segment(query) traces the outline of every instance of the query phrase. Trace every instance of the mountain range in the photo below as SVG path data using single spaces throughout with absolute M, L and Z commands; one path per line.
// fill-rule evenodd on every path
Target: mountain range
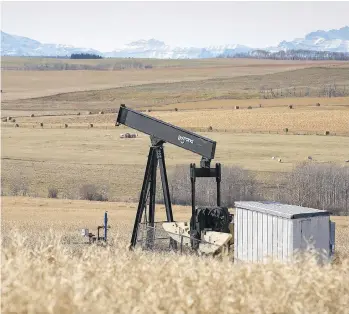
M 134 41 L 118 49 L 108 52 L 102 52 L 95 49 L 87 48 L 80 48 L 72 46 L 59 44 L 45 44 L 29 38 L 10 34 L 1 31 L 1 56 L 28 56 L 37 57 L 41 56 L 52 57 L 69 57 L 73 53 L 91 53 L 100 55 L 104 57 L 143 58 L 177 59 L 213 58 L 219 56 L 233 56 L 239 53 L 248 53 L 253 51 L 259 49 L 236 44 L 232 45 L 210 46 L 201 48 L 197 47 L 172 47 L 165 44 L 165 42 L 154 39 Z M 327 31 L 319 30 L 306 34 L 304 38 L 297 38 L 291 41 L 281 41 L 278 46 L 272 47 L 262 48 L 262 50 L 273 52 L 295 50 L 330 51 L 331 52 L 349 52 L 349 25 L 338 29 L 334 29 Z

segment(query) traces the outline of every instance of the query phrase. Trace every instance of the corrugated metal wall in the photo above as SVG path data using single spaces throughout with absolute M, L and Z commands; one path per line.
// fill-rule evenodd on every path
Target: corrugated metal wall
M 293 235 L 292 220 L 280 217 L 270 215 L 254 211 L 236 208 L 234 219 L 234 256 L 236 260 L 253 261 L 262 261 L 269 256 L 281 260 L 286 260 L 290 255 L 293 249 Z
M 293 219 L 293 232 L 294 236 L 293 241 L 293 246 L 295 250 L 302 249 L 306 249 L 308 245 L 307 241 L 308 242 L 313 240 L 314 248 L 318 250 L 325 250 L 329 252 L 330 237 L 329 222 L 329 216 L 321 216 L 317 217 L 313 217 L 304 219 Z

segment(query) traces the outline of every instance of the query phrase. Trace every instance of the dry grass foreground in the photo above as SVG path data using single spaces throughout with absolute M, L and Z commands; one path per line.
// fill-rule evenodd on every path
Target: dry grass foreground
M 50 200 L 19 198 L 4 198 L 3 206 L 2 261 L 2 313 L 214 313 L 218 312 L 229 313 L 346 313 L 349 306 L 349 262 L 345 259 L 339 264 L 320 267 L 314 264 L 311 259 L 286 265 L 276 263 L 235 265 L 231 262 L 170 254 L 157 254 L 146 252 L 129 252 L 126 248 L 127 243 L 121 232 L 116 232 L 117 227 L 114 223 L 118 215 L 121 221 L 134 215 L 135 211 L 125 208 L 125 204 L 120 204 L 121 210 L 119 216 L 117 204 L 114 204 L 113 217 L 110 222 L 114 231 L 113 240 L 110 247 L 69 246 L 62 243 L 65 230 L 80 224 L 79 216 L 86 221 L 88 216 L 90 221 L 101 220 L 106 206 L 110 210 L 111 204 L 98 204 L 93 202 Z M 45 227 L 41 229 L 50 219 L 54 233 L 49 233 Z M 56 222 L 61 219 L 65 222 L 65 226 Z M 19 216 L 21 207 L 25 211 Z

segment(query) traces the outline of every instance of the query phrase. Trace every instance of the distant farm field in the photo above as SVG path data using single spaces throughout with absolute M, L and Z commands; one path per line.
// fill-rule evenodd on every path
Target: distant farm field
M 324 135 L 326 131 L 333 135 L 349 135 L 349 97 L 331 99 L 317 98 L 270 100 L 251 100 L 247 101 L 227 100 L 185 103 L 161 107 L 146 114 L 182 127 L 197 131 L 206 131 L 211 127 L 212 131 L 225 132 L 268 132 L 284 134 L 286 127 L 290 135 L 300 133 Z M 45 129 L 60 128 L 67 124 L 69 128 L 88 128 L 92 123 L 95 128 L 115 129 L 116 113 L 110 114 L 89 114 L 85 111 L 66 112 L 65 116 L 54 112 L 47 112 L 48 116 L 42 116 L 46 112 L 34 111 L 5 111 L 9 115 L 13 115 L 20 127 L 31 128 L 38 128 L 42 122 Z M 3 126 L 13 127 L 13 122 L 6 122 Z M 292 109 L 288 108 L 291 103 Z M 239 105 L 239 109 L 234 108 Z M 34 117 L 29 116 L 34 113 Z
M 11 194 L 11 187 L 21 182 L 28 187 L 29 195 L 46 196 L 50 186 L 58 188 L 60 197 L 76 197 L 82 184 L 91 183 L 108 188 L 109 199 L 128 200 L 138 198 L 150 143 L 149 137 L 140 133 L 138 138 L 132 139 L 120 139 L 119 135 L 124 132 L 133 130 L 119 129 L 85 128 L 81 129 L 67 128 L 68 129 L 28 128 L 2 128 L 2 144 L 5 149 L 2 150 L 2 179 L 4 193 Z M 266 179 L 270 173 L 278 174 L 290 171 L 297 163 L 305 161 L 309 155 L 313 157 L 314 161 L 321 163 L 335 163 L 343 166 L 348 156 L 349 137 L 331 136 L 310 136 L 267 134 L 236 134 L 213 132 L 201 133 L 217 142 L 215 162 L 222 162 L 223 168 L 235 165 L 254 172 L 260 173 L 260 177 Z M 184 165 L 188 167 L 191 162 L 199 163 L 200 157 L 190 152 L 182 150 L 172 145 L 165 145 L 166 162 L 168 166 L 170 178 L 175 165 Z M 282 159 L 282 164 L 272 159 L 273 155 Z
M 139 60 L 121 59 L 83 60 L 19 58 L 3 58 L 2 63 L 2 117 L 8 121 L 2 121 L 2 179 L 6 193 L 12 193 L 14 182 L 23 181 L 33 195 L 45 196 L 49 187 L 54 186 L 58 188 L 62 197 L 74 197 L 81 182 L 89 182 L 109 187 L 109 194 L 112 199 L 125 200 L 137 198 L 142 179 L 150 137 L 141 134 L 134 140 L 119 139 L 120 134 L 132 130 L 122 127 L 115 128 L 116 113 L 121 103 L 145 111 L 150 115 L 179 126 L 199 132 L 217 141 L 216 159 L 226 166 L 237 165 L 257 174 L 260 180 L 272 181 L 282 173 L 289 172 L 294 166 L 311 156 L 319 163 L 332 163 L 343 165 L 349 157 L 347 152 L 349 128 L 349 97 L 319 97 L 326 85 L 335 82 L 339 91 L 345 93 L 349 79 L 348 62 L 316 62 L 237 59 L 185 60 Z M 166 144 L 166 157 L 170 172 L 177 165 L 188 165 L 200 157 Z M 261 90 L 269 88 L 279 92 L 279 97 L 272 99 L 263 99 Z M 282 158 L 281 164 L 270 158 Z M 286 91 L 291 91 L 290 95 L 281 95 Z M 309 91 L 309 95 L 305 97 L 303 91 Z
M 264 60 L 234 59 L 183 60 L 132 60 L 116 59 L 94 60 L 62 60 L 50 59 L 2 58 L 2 101 L 41 97 L 63 93 L 82 92 L 93 90 L 102 90 L 137 85 L 199 81 L 213 79 L 220 79 L 254 75 L 257 76 L 307 68 L 322 67 L 339 70 L 348 68 L 348 64 L 344 62 L 330 61 L 321 62 L 307 61 L 286 61 Z M 65 70 L 65 66 L 58 71 L 50 66 L 68 64 L 96 65 L 101 64 L 109 70 L 88 69 L 84 70 Z M 167 93 L 178 90 L 181 85 L 174 85 L 170 89 L 165 86 L 158 86 L 157 93 L 161 93 L 159 89 Z M 216 88 L 215 82 L 207 82 L 208 86 L 189 84 L 191 90 L 198 88 Z M 130 65 L 135 64 L 151 65 L 151 68 L 134 68 L 126 66 L 120 70 L 120 64 Z M 233 89 L 234 93 L 241 88 L 241 84 L 250 83 L 245 79 L 237 81 L 238 88 Z M 112 101 L 108 96 L 110 91 L 96 93 L 101 93 L 107 97 L 107 101 Z M 139 93 L 146 93 L 149 87 L 141 89 Z M 252 83 L 259 82 L 260 78 L 256 77 Z M 23 70 L 27 64 L 31 65 L 27 70 Z M 92 103 L 91 94 L 86 94 Z M 144 103 L 150 99 L 139 99 Z M 81 99 L 81 93 L 75 100 Z M 14 68 L 18 70 L 5 70 Z M 113 95 L 118 96 L 114 91 Z

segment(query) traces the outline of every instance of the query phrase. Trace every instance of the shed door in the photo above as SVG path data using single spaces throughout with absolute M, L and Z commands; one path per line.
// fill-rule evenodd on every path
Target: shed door
M 301 250 L 306 249 L 311 245 L 310 241 L 311 233 L 311 219 L 304 219 L 306 220 L 301 220 L 301 243 L 300 248 Z

